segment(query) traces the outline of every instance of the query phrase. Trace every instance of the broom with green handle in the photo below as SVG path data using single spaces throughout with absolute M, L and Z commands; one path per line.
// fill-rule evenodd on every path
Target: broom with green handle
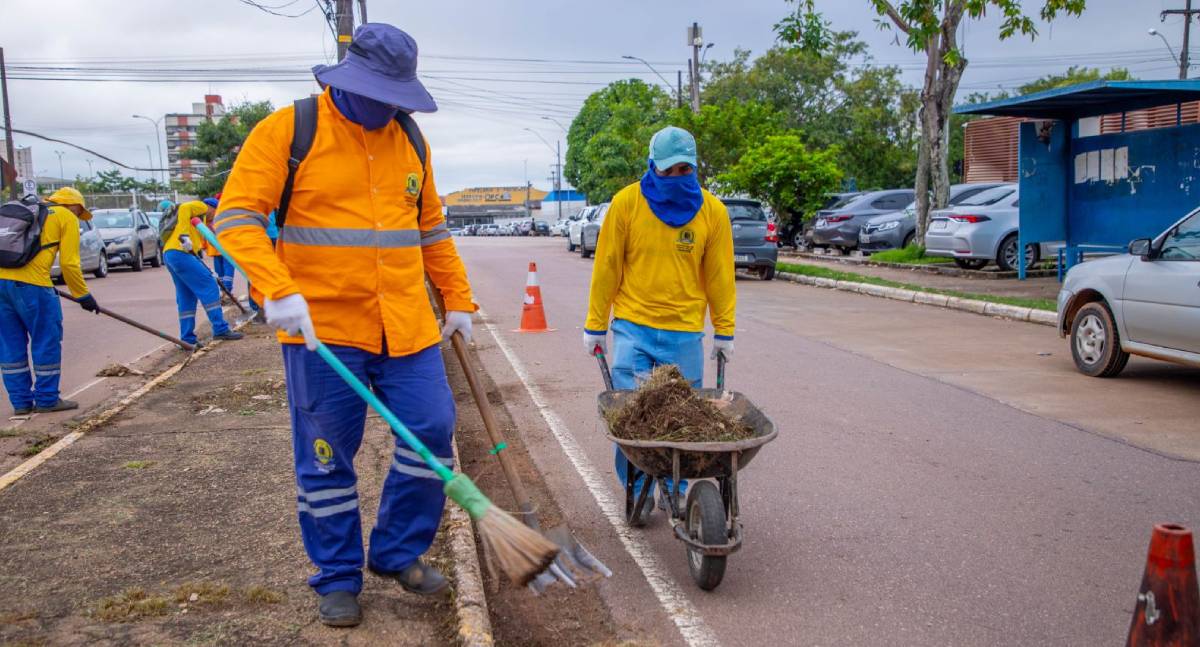
M 417 453 L 445 483 L 444 490 L 447 496 L 465 509 L 478 526 L 481 538 L 507 577 L 516 584 L 524 586 L 553 564 L 560 550 L 558 545 L 539 534 L 494 505 L 465 474 L 454 472 L 438 461 L 430 451 L 336 356 L 321 340 L 315 340 L 317 354 L 330 365 L 341 378 L 387 422 L 395 434 Z M 230 253 L 222 247 L 213 232 L 197 217 L 192 222 L 196 229 L 240 271 L 245 272 Z

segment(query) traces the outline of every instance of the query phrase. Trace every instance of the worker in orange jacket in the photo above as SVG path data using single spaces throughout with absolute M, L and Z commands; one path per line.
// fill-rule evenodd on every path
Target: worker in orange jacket
M 438 342 L 459 330 L 469 341 L 474 305 L 466 273 L 442 214 L 425 143 L 408 114 L 435 111 L 437 106 L 416 76 L 417 45 L 409 35 L 389 25 L 368 22 L 356 31 L 347 56 L 340 64 L 313 70 L 326 91 L 273 113 L 257 125 L 244 144 L 223 191 L 214 229 L 221 243 L 245 271 L 262 302 L 268 323 L 280 329 L 292 427 L 301 534 L 306 551 L 318 570 L 308 581 L 319 597 L 318 616 L 332 627 L 358 624 L 363 566 L 417 594 L 439 594 L 448 588 L 444 575 L 418 558 L 428 550 L 440 522 L 445 499 L 439 479 L 410 448 L 398 443 L 385 483 L 368 555 L 364 561 L 354 459 L 363 435 L 366 405 L 313 351 L 318 337 L 447 465 L 452 465 L 451 437 L 456 419 Z M 423 284 L 426 273 L 443 296 L 449 311 L 440 332 Z M 269 213 L 277 207 L 278 242 L 274 249 L 268 236 Z M 307 153 L 292 148 L 313 132 Z

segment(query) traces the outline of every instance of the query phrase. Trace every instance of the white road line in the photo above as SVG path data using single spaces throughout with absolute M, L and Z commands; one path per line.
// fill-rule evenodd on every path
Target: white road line
M 675 624 L 686 643 L 693 647 L 716 646 L 720 644 L 714 633 L 708 628 L 699 612 L 663 567 L 650 547 L 626 525 L 623 502 L 618 502 L 594 465 L 577 442 L 565 423 L 553 409 L 520 360 L 487 319 L 486 315 L 481 308 L 479 313 L 485 327 L 492 336 L 526 389 L 539 412 L 620 539 L 624 547 L 643 573 L 667 615 Z

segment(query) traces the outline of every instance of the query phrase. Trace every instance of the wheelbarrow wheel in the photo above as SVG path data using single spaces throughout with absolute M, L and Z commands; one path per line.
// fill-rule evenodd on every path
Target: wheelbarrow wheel
M 689 487 L 687 497 L 686 527 L 689 537 L 706 545 L 723 545 L 727 543 L 725 511 L 720 493 L 715 485 L 708 481 L 694 481 Z M 706 555 L 689 547 L 687 553 L 689 571 L 697 585 L 704 590 L 713 590 L 721 583 L 725 570 L 727 557 Z

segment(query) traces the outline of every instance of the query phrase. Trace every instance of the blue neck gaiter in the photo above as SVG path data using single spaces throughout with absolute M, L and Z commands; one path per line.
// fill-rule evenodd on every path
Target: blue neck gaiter
M 333 101 L 340 112 L 349 120 L 360 125 L 368 130 L 375 130 L 386 126 L 397 114 L 398 108 L 385 103 L 356 94 L 332 88 L 331 93 Z
M 640 183 L 641 190 L 653 213 L 663 222 L 669 226 L 676 228 L 686 225 L 695 217 L 703 203 L 703 195 L 695 172 L 682 176 L 664 177 L 657 174 L 654 162 L 650 159 L 648 169 L 643 176 Z

